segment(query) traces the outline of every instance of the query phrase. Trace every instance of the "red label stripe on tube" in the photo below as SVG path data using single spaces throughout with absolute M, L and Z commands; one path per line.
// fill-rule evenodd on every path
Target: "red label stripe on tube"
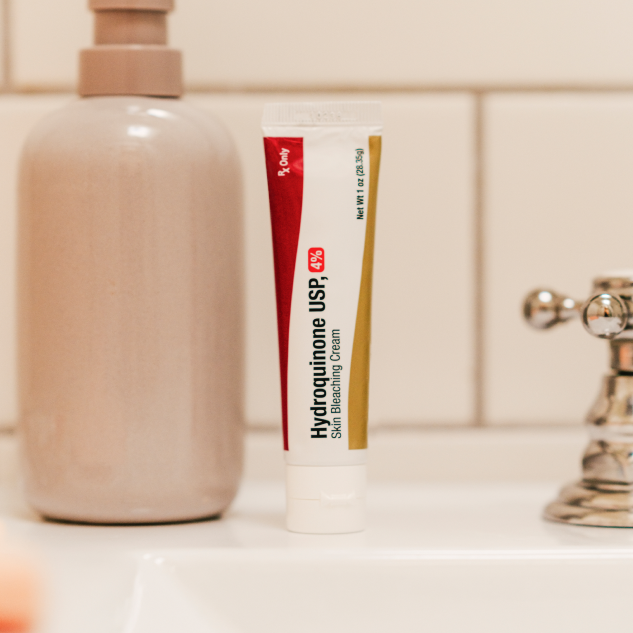
M 281 382 L 284 449 L 288 451 L 288 346 L 293 283 L 301 223 L 303 192 L 303 138 L 276 138 L 264 138 L 271 217 L 275 275 Z

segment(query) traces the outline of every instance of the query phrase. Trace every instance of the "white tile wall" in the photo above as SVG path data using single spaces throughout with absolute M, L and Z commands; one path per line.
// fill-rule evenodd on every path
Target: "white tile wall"
M 385 428 L 369 433 L 370 456 L 368 472 L 369 483 L 378 482 L 459 483 L 470 485 L 476 482 L 513 484 L 538 481 L 543 482 L 565 481 L 580 476 L 580 457 L 587 444 L 587 435 L 584 428 L 567 426 L 544 429 L 540 427 L 501 427 L 460 429 L 436 427 L 423 430 Z M 247 436 L 244 478 L 248 480 L 280 480 L 284 478 L 285 465 L 281 456 L 282 438 L 280 428 L 277 432 L 260 432 L 255 430 Z M 0 477 L 15 477 L 13 446 L 0 438 Z M 3 458 L 8 461 L 3 467 Z
M 87 0 L 10 0 L 10 6 L 12 50 L 11 49 L 12 81 L 15 87 L 21 90 L 67 89 L 74 86 L 77 78 L 78 58 L 78 49 L 91 45 L 92 37 L 92 19 L 87 7 Z
M 633 7 L 629 0 L 418 0 L 377 1 L 324 0 L 318 5 L 287 0 L 215 2 L 207 0 L 179 0 L 171 22 L 172 43 L 184 50 L 187 84 L 202 91 L 191 99 L 221 117 L 233 133 L 243 158 L 246 178 L 247 310 L 247 416 L 253 426 L 279 425 L 278 367 L 269 225 L 259 123 L 262 104 L 271 99 L 380 98 L 385 106 L 385 134 L 377 235 L 371 401 L 372 425 L 465 424 L 475 422 L 475 374 L 483 378 L 483 424 L 577 423 L 582 420 L 606 365 L 606 343 L 590 339 L 576 322 L 547 333 L 529 331 L 521 322 L 520 305 L 526 291 L 541 284 L 586 297 L 592 277 L 606 268 L 630 266 L 627 229 L 633 201 Z M 92 29 L 86 0 L 3 0 L 10 8 L 10 24 L 0 21 L 0 69 L 5 35 L 10 33 L 10 82 L 5 91 L 50 91 L 70 88 L 76 80 L 77 50 L 90 44 Z M 0 422 L 15 419 L 14 276 L 15 203 L 13 186 L 18 152 L 23 136 L 38 117 L 67 98 L 0 96 Z M 485 331 L 475 333 L 474 292 L 484 288 Z M 475 251 L 481 247 L 486 272 L 476 286 Z M 481 243 L 473 228 L 478 217 L 485 219 Z M 475 103 L 483 103 L 482 126 L 476 126 Z M 475 359 L 475 340 L 484 341 L 483 355 Z M 478 189 L 473 173 L 481 167 L 483 190 Z M 247 91 L 213 95 L 210 89 Z M 361 88 L 374 93 L 344 93 Z
M 492 423 L 580 422 L 597 392 L 600 377 L 607 369 L 607 343 L 589 337 L 577 321 L 546 332 L 533 332 L 522 323 L 519 307 L 527 290 L 543 286 L 567 292 L 578 298 L 588 298 L 592 278 L 609 269 L 633 268 L 631 240 L 633 222 L 633 94 L 576 95 L 494 95 L 486 101 L 486 147 L 487 303 L 487 410 Z
M 323 0 L 318 4 L 288 0 L 212 2 L 208 0 L 177 0 L 177 10 L 172 19 L 173 42 L 185 51 L 187 78 L 192 85 L 239 87 L 315 87 L 461 85 L 500 84 L 619 84 L 633 81 L 632 3 L 628 0 L 472 0 L 397 0 L 391 1 Z M 75 82 L 76 50 L 90 42 L 91 28 L 85 0 L 12 0 L 14 51 L 14 78 L 19 88 L 69 86 Z
M 218 4 L 207 0 L 179 0 L 179 8 L 174 17 L 174 41 L 188 53 L 187 72 L 192 84 L 259 87 L 278 86 L 391 86 L 508 84 L 591 83 L 617 83 L 633 81 L 633 39 L 631 35 L 633 4 L 627 0 L 505 0 L 327 0 L 318 2 L 235 0 Z
M 376 243 L 374 289 L 374 313 L 370 420 L 379 423 L 470 423 L 473 415 L 474 313 L 473 241 L 474 179 L 473 98 L 465 95 L 396 98 L 384 97 L 385 131 Z

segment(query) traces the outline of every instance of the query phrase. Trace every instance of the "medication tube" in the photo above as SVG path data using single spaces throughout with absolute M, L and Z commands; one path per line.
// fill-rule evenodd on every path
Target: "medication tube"
M 278 103 L 265 106 L 263 128 L 272 228 L 276 287 L 287 504 L 287 526 L 290 531 L 310 533 L 341 533 L 361 531 L 365 526 L 365 494 L 372 282 L 377 190 L 380 161 L 382 122 L 379 102 L 334 102 L 330 103 Z

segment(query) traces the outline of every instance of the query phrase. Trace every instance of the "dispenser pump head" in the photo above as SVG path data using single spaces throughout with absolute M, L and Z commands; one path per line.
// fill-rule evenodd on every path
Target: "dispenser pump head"
M 89 0 L 89 6 L 95 13 L 94 47 L 80 51 L 80 71 L 79 92 L 80 96 L 116 95 L 135 95 L 165 97 L 178 97 L 182 95 L 182 64 L 180 51 L 167 47 L 167 25 L 166 14 L 174 8 L 174 0 Z

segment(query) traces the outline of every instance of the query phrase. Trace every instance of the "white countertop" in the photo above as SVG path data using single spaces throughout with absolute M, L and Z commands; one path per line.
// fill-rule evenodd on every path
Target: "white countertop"
M 320 536 L 290 534 L 284 528 L 284 493 L 282 483 L 246 481 L 230 511 L 222 520 L 179 525 L 130 527 L 96 527 L 42 522 L 25 507 L 13 479 L 6 479 L 0 493 L 0 512 L 10 538 L 28 543 L 45 561 L 49 591 L 48 609 L 41 633 L 248 633 L 397 631 L 519 633 L 572 631 L 579 633 L 628 627 L 633 583 L 633 530 L 574 527 L 544 522 L 539 515 L 561 483 L 372 483 L 368 497 L 369 527 L 363 534 Z

